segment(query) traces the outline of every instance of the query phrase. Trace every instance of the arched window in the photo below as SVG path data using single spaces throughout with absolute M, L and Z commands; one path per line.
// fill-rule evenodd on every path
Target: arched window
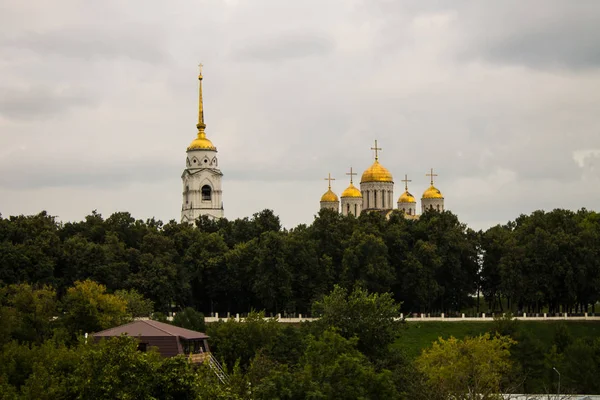
M 438 203 L 437 207 L 437 211 L 440 211 L 440 206 Z
M 211 201 L 212 190 L 210 186 L 206 185 L 204 185 L 201 190 L 202 194 L 202 201 Z
M 347 204 L 347 214 L 346 215 L 350 214 L 350 204 Z
M 357 216 L 358 216 L 357 211 L 357 204 L 355 204 L 354 207 L 354 215 Z
M 410 207 L 408 210 L 408 215 L 412 215 L 412 210 Z
M 366 191 L 366 208 L 368 209 L 370 204 L 369 197 L 369 191 Z
M 385 199 L 386 201 L 386 195 L 385 191 L 382 191 L 382 208 L 385 208 L 386 203 Z
M 373 193 L 374 197 L 374 203 L 373 208 L 377 208 L 377 192 L 376 189 Z
M 189 202 L 189 186 L 186 186 L 185 193 L 185 199 L 187 205 Z

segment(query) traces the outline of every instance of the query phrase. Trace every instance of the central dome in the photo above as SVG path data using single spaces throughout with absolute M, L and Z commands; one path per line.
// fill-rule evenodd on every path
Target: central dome
M 375 160 L 371 167 L 364 171 L 361 178 L 361 183 L 368 182 L 393 182 L 393 178 L 390 172 L 377 161 L 379 160 Z
M 320 202 L 336 202 L 338 201 L 338 197 L 337 196 L 330 188 L 321 198 Z
M 429 199 L 443 199 L 443 196 L 439 190 L 432 185 L 423 193 L 423 194 L 422 198 Z
M 359 189 L 355 187 L 351 182 L 350 184 L 344 191 L 341 196 L 343 198 L 362 198 L 362 195 Z

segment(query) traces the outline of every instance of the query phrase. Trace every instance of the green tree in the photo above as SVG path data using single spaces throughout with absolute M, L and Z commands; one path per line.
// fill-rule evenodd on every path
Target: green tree
M 289 266 L 286 261 L 285 252 L 285 236 L 278 232 L 269 231 L 262 234 L 259 240 L 255 258 L 252 265 L 252 269 L 254 273 L 254 278 L 252 284 L 252 289 L 256 298 L 261 301 L 262 307 L 278 312 L 287 307 L 292 295 L 292 273 Z
M 238 359 L 243 370 L 247 368 L 252 358 L 262 349 L 264 349 L 272 344 L 274 340 L 278 338 L 279 333 L 282 328 L 280 323 L 273 319 L 264 319 L 264 312 L 250 312 L 243 322 L 232 319 L 209 324 L 206 332 L 211 338 L 211 348 L 216 357 L 224 362 L 229 368 L 233 367 Z
M 387 351 L 387 347 L 399 337 L 403 324 L 399 319 L 400 313 L 400 305 L 395 302 L 390 293 L 370 293 L 364 289 L 357 286 L 350 294 L 347 289 L 336 285 L 331 293 L 313 305 L 313 315 L 320 317 L 316 324 L 324 329 L 332 327 L 337 328 L 342 336 L 349 339 L 354 337 L 358 338 L 358 348 L 367 355 L 374 357 Z
M 153 302 L 145 297 L 134 289 L 128 290 L 120 290 L 115 292 L 114 295 L 122 299 L 126 302 L 126 307 L 127 311 L 132 319 L 142 317 L 150 317 L 153 312 Z
M 2 317 L 2 323 L 7 329 L 5 340 L 10 336 L 12 338 L 22 342 L 35 343 L 41 343 L 45 340 L 50 337 L 53 327 L 53 321 L 57 314 L 57 305 L 56 292 L 50 286 L 44 286 L 37 289 L 28 284 L 11 285 L 0 291 L 0 306 L 3 310 L 0 313 Z
M 75 282 L 75 286 L 68 289 L 66 294 L 63 299 L 63 306 L 64 314 L 62 317 L 63 324 L 72 334 L 81 333 L 91 333 L 99 331 L 128 322 L 131 318 L 127 310 L 127 302 L 120 297 L 106 293 L 106 287 L 90 280 Z
M 315 399 L 394 399 L 398 396 L 390 371 L 385 370 L 377 372 L 364 355 L 356 349 L 358 338 L 345 339 L 333 329 L 328 329 L 318 338 L 309 337 L 306 350 L 301 361 L 302 370 L 300 374 L 300 380 L 303 386 L 304 398 Z
M 366 234 L 357 230 L 352 236 L 344 250 L 342 264 L 342 280 L 347 287 L 351 287 L 354 283 L 358 283 L 365 287 L 370 291 L 381 292 L 389 291 L 395 277 L 394 272 L 388 261 L 387 247 L 382 238 L 372 234 Z
M 183 311 L 176 313 L 173 319 L 173 325 L 200 332 L 205 332 L 206 328 L 203 314 L 190 307 L 186 307 Z
M 417 367 L 426 377 L 431 393 L 431 398 L 440 399 L 479 399 L 483 400 L 492 399 L 502 399 L 500 393 L 504 392 L 501 386 L 504 377 L 510 373 L 512 366 L 509 349 L 515 342 L 507 336 L 492 337 L 487 333 L 478 337 L 461 340 L 451 337 L 446 340 L 440 338 L 416 360 Z

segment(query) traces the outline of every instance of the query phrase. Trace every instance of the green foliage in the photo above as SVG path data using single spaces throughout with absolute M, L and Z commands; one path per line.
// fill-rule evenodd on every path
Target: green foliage
M 271 345 L 278 336 L 282 326 L 274 319 L 264 319 L 264 313 L 260 312 L 252 312 L 245 318 L 244 322 L 239 322 L 233 319 L 213 323 L 207 326 L 207 333 L 211 338 L 211 346 L 212 350 L 227 366 L 232 367 L 239 360 L 243 369 L 247 368 L 251 360 L 258 351 Z
M 120 290 L 115 292 L 115 296 L 116 296 L 122 299 L 126 302 L 126 309 L 129 314 L 131 318 L 148 317 L 153 314 L 153 302 L 145 297 L 134 289 L 129 290 Z
M 398 397 L 390 371 L 376 372 L 365 356 L 356 349 L 358 338 L 346 339 L 333 330 L 326 330 L 320 338 L 309 337 L 306 350 L 302 360 L 302 367 L 301 379 L 307 398 L 318 399 L 336 399 L 379 398 L 392 399 Z
M 173 325 L 179 326 L 188 329 L 200 332 L 206 332 L 206 326 L 204 320 L 204 315 L 190 307 L 186 307 L 183 311 L 176 313 L 176 314 L 172 321 Z
M 14 284 L 0 290 L 0 317 L 2 321 L 0 332 L 0 345 L 12 339 L 24 342 L 39 343 L 50 337 L 54 324 L 53 320 L 57 314 L 57 304 L 56 293 L 50 286 L 43 286 L 37 289 L 28 284 Z
M 331 293 L 324 297 L 322 301 L 314 302 L 313 313 L 321 318 L 316 323 L 326 329 L 331 327 L 337 328 L 342 336 L 348 339 L 355 337 L 359 340 L 359 349 L 365 353 L 374 356 L 386 351 L 388 346 L 393 343 L 400 334 L 403 323 L 398 319 L 400 315 L 400 305 L 395 302 L 389 293 L 380 294 L 376 293 L 369 294 L 365 289 L 357 287 L 350 293 L 344 288 L 336 285 Z
M 127 311 L 127 302 L 120 297 L 106 293 L 106 287 L 90 280 L 75 282 L 75 286 L 68 289 L 63 301 L 64 316 L 61 319 L 65 327 L 72 333 L 91 333 L 96 332 L 128 322 L 131 318 Z
M 504 393 L 505 388 L 501 387 L 503 377 L 510 372 L 512 366 L 509 349 L 515 342 L 508 337 L 504 336 L 491 337 L 488 333 L 474 338 L 467 338 L 460 340 L 451 337 L 447 340 L 440 338 L 416 360 L 417 367 L 426 377 L 431 393 L 431 398 L 440 399 L 452 398 L 457 399 L 503 399 L 499 393 Z

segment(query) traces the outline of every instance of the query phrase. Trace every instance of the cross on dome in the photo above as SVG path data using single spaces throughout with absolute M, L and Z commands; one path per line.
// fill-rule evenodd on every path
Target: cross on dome
M 381 147 L 380 149 L 377 145 L 377 140 L 375 140 L 375 147 L 373 147 L 370 149 L 375 151 L 375 160 L 378 160 L 378 151 L 383 149 Z
M 407 175 L 406 173 L 405 175 L 405 179 L 404 179 L 400 181 L 405 183 L 405 188 L 406 192 L 408 189 L 408 185 L 407 187 L 408 182 L 412 182 L 412 180 L 408 180 Z
M 330 173 L 328 173 L 328 177 L 326 178 L 324 178 L 324 180 L 328 180 L 328 184 L 330 190 L 331 188 L 331 181 L 336 179 L 334 178 L 332 178 Z
M 353 173 L 353 169 L 354 168 L 350 167 L 350 172 L 345 174 L 350 176 L 350 182 L 352 185 L 353 181 L 353 175 L 357 175 L 357 173 Z
M 438 175 L 439 174 L 434 174 L 434 171 L 432 167 L 430 170 L 430 173 L 426 174 L 427 177 L 428 175 L 431 179 L 431 185 L 435 184 L 434 183 L 434 177 L 437 177 Z

